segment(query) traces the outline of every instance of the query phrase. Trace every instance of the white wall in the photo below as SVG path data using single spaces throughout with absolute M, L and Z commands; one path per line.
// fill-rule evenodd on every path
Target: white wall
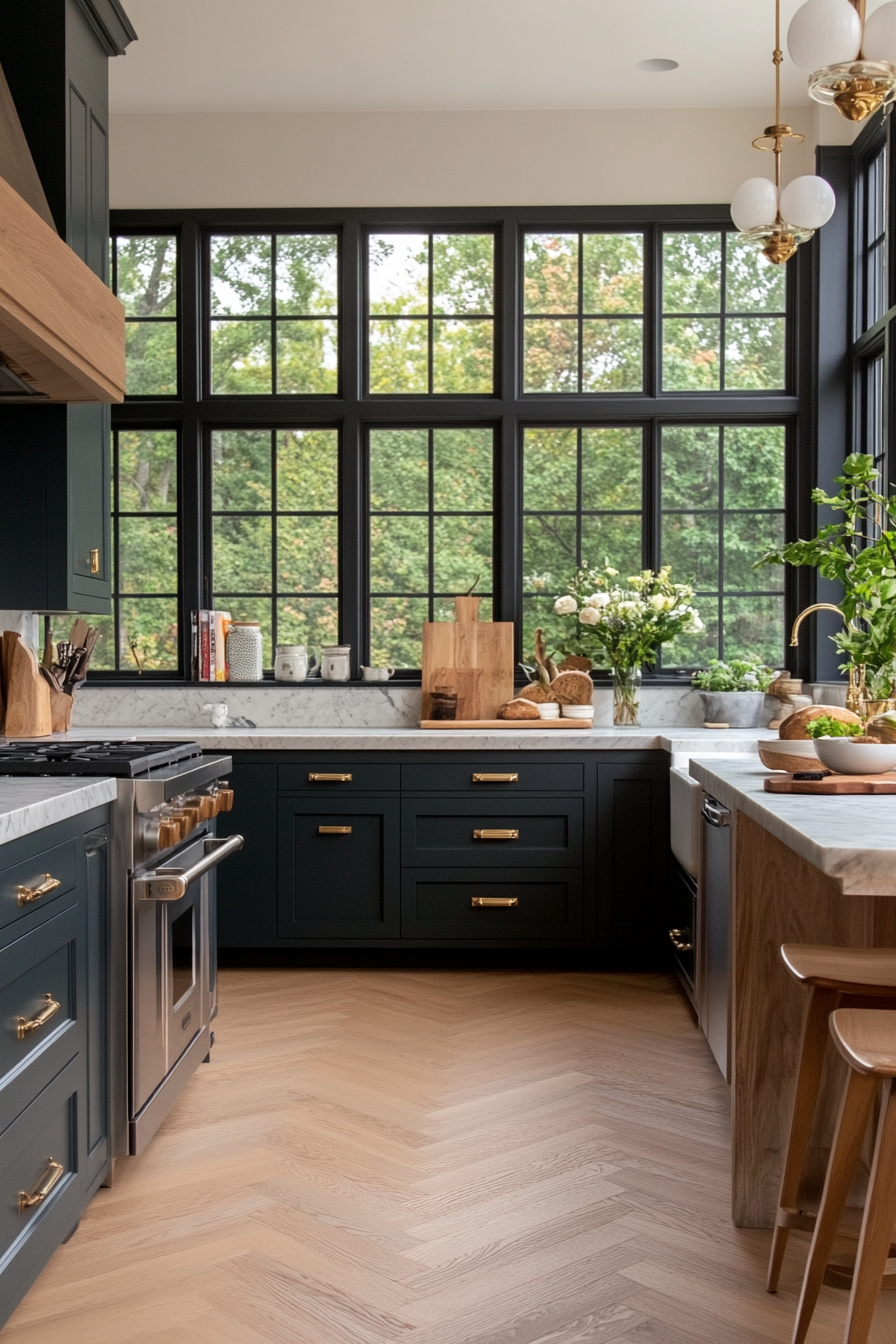
M 771 173 L 771 157 L 755 151 L 750 143 L 772 117 L 765 108 L 587 111 L 166 114 L 117 114 L 111 121 L 111 195 L 113 207 L 288 207 L 711 203 L 727 202 L 744 177 Z M 856 131 L 834 111 L 815 106 L 783 110 L 785 120 L 806 133 L 806 143 L 785 155 L 785 179 L 813 170 L 815 143 L 848 142 Z

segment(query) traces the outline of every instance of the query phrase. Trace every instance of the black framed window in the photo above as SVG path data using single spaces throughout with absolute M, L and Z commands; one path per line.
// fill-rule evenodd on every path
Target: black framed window
M 273 664 L 273 651 L 278 643 L 322 645 L 337 642 L 339 609 L 339 435 L 337 429 L 230 429 L 211 430 L 212 551 L 211 570 L 214 608 L 228 611 L 233 620 L 258 621 L 262 631 L 266 667 Z
M 126 337 L 126 385 L 128 397 L 176 397 L 178 392 L 178 364 L 177 237 L 173 234 L 113 234 L 111 241 L 111 285 L 125 307 Z
M 210 388 L 212 396 L 335 394 L 338 390 L 338 235 L 332 232 L 270 234 L 214 233 L 209 240 L 209 326 Z
M 576 565 L 609 562 L 625 573 L 673 558 L 676 578 L 699 580 L 716 649 L 782 655 L 785 599 L 770 576 L 732 578 L 742 550 L 763 548 L 768 528 L 795 515 L 776 469 L 773 504 L 737 504 L 725 492 L 736 446 L 760 428 L 782 436 L 786 489 L 795 478 L 796 424 L 806 395 L 789 318 L 805 249 L 783 270 L 770 267 L 734 236 L 724 207 L 679 207 L 116 212 L 113 223 L 119 277 L 132 239 L 144 250 L 143 294 L 160 241 L 174 286 L 173 306 L 153 314 L 128 310 L 132 325 L 167 325 L 177 391 L 133 392 L 112 414 L 117 432 L 176 431 L 180 448 L 176 558 L 156 571 L 165 588 L 133 596 L 177 598 L 178 630 L 187 629 L 191 608 L 212 605 L 262 623 L 268 667 L 277 642 L 351 643 L 354 664 L 387 661 L 410 679 L 419 665 L 420 623 L 448 613 L 447 599 L 477 583 L 485 614 L 516 623 L 519 658 L 528 653 L 535 624 L 551 627 L 552 600 Z M 700 432 L 717 445 L 713 503 L 705 503 L 707 483 L 672 497 L 673 435 Z M 698 515 L 722 547 L 717 577 L 702 573 L 703 555 L 673 539 L 674 513 Z M 704 649 L 667 650 L 666 672 L 694 664 Z M 160 659 L 145 675 L 184 676 L 182 634 L 178 667 Z M 749 514 L 753 535 L 737 534 L 736 513 Z M 127 677 L 127 659 L 116 655 L 107 668 Z
M 860 177 L 860 217 L 859 226 L 862 243 L 862 254 L 860 259 L 861 279 L 858 289 L 857 333 L 868 330 L 884 315 L 888 306 L 887 208 L 888 196 L 888 145 L 884 143 L 865 164 Z
M 370 393 L 390 395 L 433 394 L 487 395 L 494 391 L 495 238 L 493 232 L 414 233 L 386 231 L 369 233 L 367 243 L 368 340 L 367 345 L 368 383 Z
M 117 429 L 112 432 L 112 615 L 94 619 L 102 632 L 92 662 L 98 670 L 118 671 L 143 668 L 148 672 L 176 672 L 180 666 L 179 595 L 178 431 L 174 429 Z

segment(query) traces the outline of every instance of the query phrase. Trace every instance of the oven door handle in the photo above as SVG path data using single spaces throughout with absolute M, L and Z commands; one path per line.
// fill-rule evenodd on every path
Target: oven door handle
M 240 835 L 234 835 L 226 839 L 208 839 L 204 841 L 204 857 L 188 869 L 162 868 L 134 878 L 134 892 L 138 899 L 158 901 L 175 901 L 182 898 L 191 884 L 244 845 L 244 838 Z

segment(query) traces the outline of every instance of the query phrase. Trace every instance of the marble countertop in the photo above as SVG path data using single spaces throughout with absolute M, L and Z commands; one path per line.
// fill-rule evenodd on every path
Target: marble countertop
M 769 794 L 763 788 L 768 773 L 758 761 L 692 760 L 689 773 L 716 799 L 730 809 L 744 813 L 817 868 L 840 883 L 844 894 L 896 896 L 896 796 L 832 796 Z
M 207 751 L 262 750 L 465 750 L 663 750 L 674 753 L 695 754 L 727 752 L 754 752 L 757 739 L 769 736 L 768 729 L 742 730 L 714 730 L 688 727 L 676 728 L 627 728 L 599 727 L 570 730 L 553 730 L 548 728 L 492 730 L 425 730 L 403 727 L 212 728 L 208 727 L 159 728 L 143 725 L 110 729 L 78 727 L 54 740 L 101 740 L 105 737 L 119 739 L 196 740 Z
M 0 845 L 19 838 L 114 800 L 117 792 L 115 780 L 110 778 L 69 778 L 0 777 Z

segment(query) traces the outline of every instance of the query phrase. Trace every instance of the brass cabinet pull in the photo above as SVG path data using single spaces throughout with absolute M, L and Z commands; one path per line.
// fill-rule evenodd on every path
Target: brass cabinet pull
M 501 840 L 510 841 L 519 839 L 519 831 L 516 829 L 475 829 L 473 832 L 473 839 L 478 840 Z
M 322 825 L 318 827 L 318 835 L 348 835 L 352 834 L 352 826 L 328 826 Z
M 19 1191 L 18 1196 L 18 1210 L 20 1214 L 33 1207 L 45 1201 L 64 1174 L 64 1166 L 51 1156 L 47 1160 L 47 1168 L 35 1186 L 29 1192 Z
M 519 902 L 517 897 L 484 897 L 480 896 L 471 898 L 471 907 L 476 908 L 513 908 L 518 906 Z
M 308 782 L 352 782 L 352 773 L 327 773 L 311 772 L 308 776 Z
M 90 575 L 97 575 L 100 571 L 100 552 L 98 548 L 94 548 L 90 550 L 88 559 L 89 563 Z
M 51 893 L 61 886 L 61 880 L 55 878 L 49 873 L 45 873 L 43 882 L 39 885 L 32 887 L 18 885 L 16 889 L 17 895 L 17 902 L 19 907 L 40 899 L 45 895 Z
M 472 783 L 476 784 L 489 783 L 515 783 L 519 781 L 519 777 L 518 773 L 472 773 Z
M 684 953 L 693 950 L 694 945 L 691 939 L 691 930 L 674 928 L 668 931 L 670 941 L 673 947 L 676 951 Z
M 50 993 L 45 994 L 45 1005 L 39 1014 L 30 1020 L 21 1016 L 17 1017 L 17 1037 L 20 1041 L 25 1038 L 26 1034 L 39 1029 L 52 1019 L 60 1009 L 60 1002 L 54 1000 Z

